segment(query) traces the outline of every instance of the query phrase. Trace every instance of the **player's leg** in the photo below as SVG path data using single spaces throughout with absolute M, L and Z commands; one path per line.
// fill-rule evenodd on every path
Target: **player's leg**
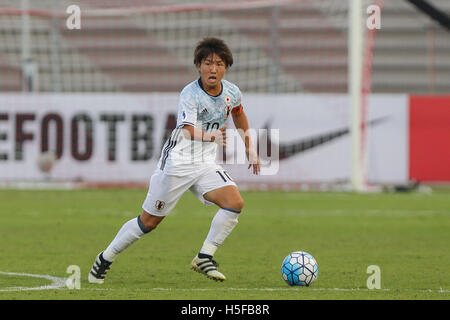
M 239 191 L 235 185 L 229 185 L 207 192 L 203 196 L 206 200 L 213 203 L 222 208 L 233 209 L 235 211 L 241 211 L 244 206 L 244 201 Z
M 154 228 L 161 221 L 163 217 L 154 217 L 160 220 L 157 223 L 153 222 L 154 227 L 150 228 L 143 223 L 141 216 L 145 214 L 143 214 L 126 222 L 121 228 L 115 237 L 106 249 L 98 254 L 90 271 L 88 277 L 88 281 L 91 283 L 96 283 L 100 284 L 104 282 L 105 276 L 116 256 Z M 144 213 L 148 215 L 150 214 Z
M 236 186 L 227 186 L 207 192 L 204 196 L 206 200 L 217 205 L 219 209 L 212 220 L 209 232 L 200 251 L 200 254 L 213 256 L 218 248 L 222 244 L 238 223 L 238 218 L 244 205 L 244 201 L 241 196 Z
M 188 179 L 179 178 L 171 176 L 167 176 L 161 171 L 157 171 L 151 178 L 148 194 L 143 204 L 143 211 L 141 215 L 126 222 L 121 228 L 115 237 L 105 250 L 98 254 L 93 265 L 88 277 L 89 282 L 94 283 L 103 283 L 107 270 L 109 270 L 111 264 L 116 258 L 116 256 L 122 252 L 132 244 L 138 240 L 144 235 L 155 229 L 165 216 L 169 214 L 181 196 L 192 184 Z
M 152 230 L 156 228 L 163 219 L 166 216 L 156 216 L 149 213 L 144 210 L 140 216 L 140 220 L 144 226 L 146 230 Z
M 105 250 L 102 255 L 105 260 L 111 262 L 115 260 L 116 256 L 127 248 L 139 239 L 144 235 L 155 229 L 165 216 L 155 216 L 149 213 L 144 210 L 142 214 L 136 218 L 134 218 L 125 223 L 119 231 L 116 236 L 113 240 Z
M 212 259 L 217 249 L 225 240 L 237 224 L 239 215 L 244 205 L 244 202 L 235 184 L 226 172 L 225 172 L 219 166 L 219 170 L 213 170 L 198 181 L 191 189 L 197 197 L 206 204 L 215 204 L 220 207 L 213 219 L 207 236 L 200 251 L 191 263 L 193 269 L 206 275 L 210 278 L 216 280 L 221 281 L 225 280 L 225 276 L 217 270 L 217 263 Z

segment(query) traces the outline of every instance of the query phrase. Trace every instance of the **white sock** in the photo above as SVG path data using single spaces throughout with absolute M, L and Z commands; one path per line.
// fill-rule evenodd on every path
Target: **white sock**
M 239 210 L 227 209 L 221 208 L 217 212 L 212 221 L 210 229 L 208 234 L 206 238 L 200 251 L 201 254 L 206 254 L 212 256 L 214 255 L 217 249 L 224 241 L 238 223 Z
M 119 231 L 114 239 L 104 251 L 103 254 L 103 258 L 111 262 L 115 259 L 117 255 L 128 247 L 136 241 L 143 235 L 151 230 L 146 229 L 139 217 L 138 218 L 134 218 L 125 223 Z

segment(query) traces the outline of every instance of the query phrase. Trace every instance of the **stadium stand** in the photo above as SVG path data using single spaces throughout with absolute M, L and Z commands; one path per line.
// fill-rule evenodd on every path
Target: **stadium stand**
M 39 87 L 42 92 L 177 92 L 197 74 L 192 64 L 192 49 L 201 37 L 211 35 L 222 37 L 229 43 L 234 53 L 236 62 L 228 74 L 229 79 L 239 84 L 242 90 L 248 92 L 347 92 L 347 39 L 344 8 L 331 5 L 332 1 L 320 1 L 324 6 L 315 1 L 305 1 L 281 7 L 278 11 L 268 7 L 246 10 L 181 10 L 169 13 L 127 15 L 96 18 L 82 17 L 82 30 L 67 30 L 64 17 L 57 18 L 45 13 L 55 9 L 63 12 L 74 1 L 30 1 L 31 9 L 31 53 L 39 67 Z M 381 30 L 377 32 L 374 49 L 372 92 L 431 94 L 449 93 L 450 84 L 450 33 L 405 1 L 384 1 Z M 0 0 L 0 54 L 0 91 L 21 91 L 21 15 L 5 13 L 5 9 L 20 9 L 20 1 Z M 162 2 L 138 0 L 124 1 L 78 0 L 81 10 L 159 6 Z M 445 0 L 433 0 L 434 5 L 450 14 L 450 3 Z M 178 0 L 163 2 L 180 6 L 186 2 Z M 196 1 L 199 8 L 203 3 L 206 7 L 211 1 Z

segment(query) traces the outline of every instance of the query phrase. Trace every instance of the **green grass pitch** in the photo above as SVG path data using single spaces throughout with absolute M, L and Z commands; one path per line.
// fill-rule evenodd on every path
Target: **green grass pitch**
M 341 192 L 241 192 L 246 203 L 238 225 L 214 257 L 220 264 L 219 269 L 228 277 L 224 283 L 217 283 L 191 270 L 189 264 L 202 245 L 216 208 L 203 206 L 190 192 L 184 195 L 173 212 L 153 231 L 142 238 L 117 257 L 103 285 L 95 285 L 87 283 L 87 275 L 97 253 L 106 247 L 124 222 L 139 215 L 147 189 L 105 189 L 101 190 L 0 190 L 0 300 L 22 299 L 91 299 L 214 300 L 218 299 L 229 300 L 388 299 L 431 299 L 448 300 L 450 296 L 450 189 L 435 189 L 432 194 L 415 193 L 360 194 Z M 309 287 L 289 287 L 281 278 L 280 265 L 287 253 L 299 250 L 307 251 L 315 257 L 319 265 L 319 278 Z M 60 284 L 70 275 L 65 271 L 69 265 L 79 266 L 81 273 L 81 288 L 72 290 Z M 370 275 L 366 270 L 372 264 L 380 267 L 381 289 L 368 290 L 366 283 Z

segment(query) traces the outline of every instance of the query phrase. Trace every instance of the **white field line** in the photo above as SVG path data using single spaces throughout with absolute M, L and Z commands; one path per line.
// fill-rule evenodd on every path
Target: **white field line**
M 304 289 L 310 291 L 332 291 L 351 292 L 358 291 L 367 292 L 371 291 L 376 292 L 401 292 L 424 293 L 450 293 L 450 290 L 438 289 L 387 289 L 389 288 L 381 289 L 376 289 L 372 290 L 364 288 L 316 288 L 312 287 L 308 288 L 292 288 L 288 287 L 284 288 L 235 288 L 231 287 L 223 288 L 217 288 L 134 288 L 129 290 L 147 292 L 158 291 L 182 291 L 187 292 L 204 291 L 257 291 L 265 292 L 276 291 L 296 291 Z M 34 287 L 16 287 L 0 288 L 0 292 L 26 291 L 35 290 L 45 290 L 66 288 L 66 282 L 67 278 L 62 278 L 46 275 L 6 272 L 0 271 L 0 275 L 29 277 L 45 279 L 53 282 L 49 285 Z M 125 291 L 130 289 L 122 288 L 117 289 L 115 288 L 82 288 L 79 290 L 88 291 Z
M 52 283 L 48 285 L 41 286 L 35 287 L 16 287 L 0 288 L 0 292 L 23 291 L 36 290 L 40 290 L 59 289 L 66 286 L 66 278 L 52 277 L 54 276 L 23 273 L 19 273 L 7 272 L 0 271 L 0 275 L 15 276 L 28 277 L 45 279 L 51 281 Z
M 418 216 L 441 215 L 450 215 L 450 210 L 410 210 L 388 209 L 372 209 L 352 210 L 346 209 L 318 210 L 317 209 L 305 210 L 300 209 L 298 210 L 294 210 L 284 210 L 283 214 L 289 215 L 302 216 Z
M 183 291 L 187 292 L 204 291 L 202 292 L 213 291 L 215 292 L 220 291 L 287 291 L 291 291 L 290 292 L 302 290 L 301 288 L 235 288 L 230 287 L 226 288 L 136 288 L 132 291 L 141 291 L 145 292 L 158 291 Z M 311 291 L 334 291 L 351 292 L 355 291 L 368 292 L 401 292 L 424 293 L 450 293 L 450 290 L 438 289 L 376 289 L 372 290 L 364 288 L 304 288 L 304 290 Z M 129 289 L 103 288 L 81 288 L 81 290 L 92 291 L 124 291 Z

